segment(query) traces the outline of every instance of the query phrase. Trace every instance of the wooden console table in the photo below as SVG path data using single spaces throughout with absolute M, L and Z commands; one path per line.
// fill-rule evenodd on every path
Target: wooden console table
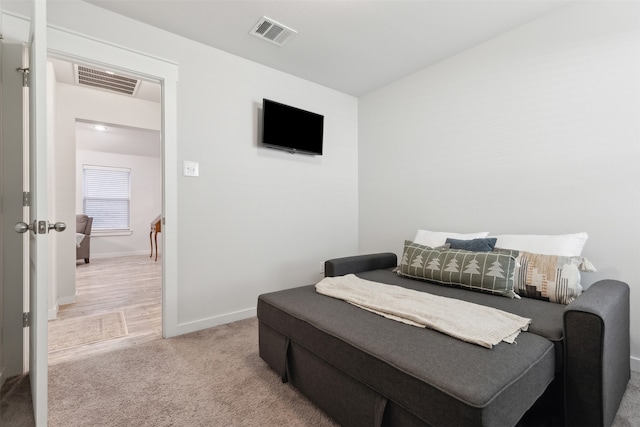
M 157 261 L 158 255 L 157 234 L 162 231 L 162 225 L 161 214 L 151 222 L 150 239 L 151 249 L 151 253 L 150 257 L 153 257 L 154 247 L 154 242 L 152 239 L 152 235 L 155 231 L 155 253 L 156 251 L 155 261 Z

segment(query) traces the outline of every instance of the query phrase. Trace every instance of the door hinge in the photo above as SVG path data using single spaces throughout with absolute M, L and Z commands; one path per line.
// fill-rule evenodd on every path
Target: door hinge
M 30 327 L 31 325 L 31 316 L 30 312 L 23 312 L 23 328 Z
M 24 193 L 23 191 L 23 207 L 26 207 L 31 206 L 30 192 L 25 191 Z
M 23 87 L 29 87 L 29 79 L 28 81 L 29 73 L 29 68 L 17 68 L 16 70 L 23 73 Z

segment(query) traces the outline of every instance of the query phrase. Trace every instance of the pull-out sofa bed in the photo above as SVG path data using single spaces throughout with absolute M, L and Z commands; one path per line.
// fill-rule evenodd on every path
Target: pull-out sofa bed
M 514 344 L 501 343 L 490 349 L 457 339 L 432 329 L 415 327 L 389 319 L 338 299 L 319 294 L 313 285 L 265 294 L 258 298 L 259 350 L 261 358 L 286 381 L 291 383 L 339 424 L 345 426 L 502 426 L 527 425 L 609 426 L 613 421 L 630 376 L 629 327 L 629 286 L 617 280 L 602 280 L 593 284 L 567 305 L 534 298 L 507 298 L 458 286 L 444 286 L 440 283 L 399 274 L 394 270 L 399 263 L 394 253 L 381 253 L 329 260 L 325 264 L 325 277 L 353 274 L 363 279 L 487 306 L 531 319 L 528 330 L 520 333 Z

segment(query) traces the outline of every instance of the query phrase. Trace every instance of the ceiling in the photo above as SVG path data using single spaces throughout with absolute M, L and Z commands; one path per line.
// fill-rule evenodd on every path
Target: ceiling
M 146 129 L 129 127 L 120 125 L 107 123 L 78 120 L 76 122 L 76 148 L 79 150 L 87 150 L 128 155 L 152 157 L 160 158 L 162 154 L 161 133 L 158 131 Z M 94 128 L 95 124 L 104 125 L 107 129 L 103 131 L 99 131 Z
M 472 47 L 537 18 L 568 3 L 561 0 L 386 0 L 345 0 L 341 1 L 319 0 L 143 0 L 130 1 L 114 0 L 83 0 L 97 6 L 253 61 L 354 96 L 360 96 Z M 281 47 L 248 34 L 264 15 L 298 32 Z
M 162 154 L 161 131 L 133 127 L 110 123 L 99 122 L 77 119 L 76 124 L 76 149 L 136 156 L 155 157 L 160 158 Z M 53 64 L 56 81 L 62 83 L 78 85 L 73 63 L 53 58 L 47 60 Z M 155 82 L 140 81 L 140 85 L 133 97 L 161 103 L 161 87 L 159 83 Z M 101 89 L 80 85 L 83 89 L 89 91 L 106 89 Z M 95 125 L 101 125 L 107 128 L 102 130 L 96 130 Z M 131 97 L 133 96 L 113 92 L 109 92 L 121 96 Z

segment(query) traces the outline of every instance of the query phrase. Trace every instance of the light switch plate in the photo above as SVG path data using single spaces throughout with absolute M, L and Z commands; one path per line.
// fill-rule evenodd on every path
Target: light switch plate
M 185 161 L 187 160 L 183 161 L 183 176 L 188 176 L 195 177 L 199 176 L 199 166 L 198 162 L 190 161 Z

